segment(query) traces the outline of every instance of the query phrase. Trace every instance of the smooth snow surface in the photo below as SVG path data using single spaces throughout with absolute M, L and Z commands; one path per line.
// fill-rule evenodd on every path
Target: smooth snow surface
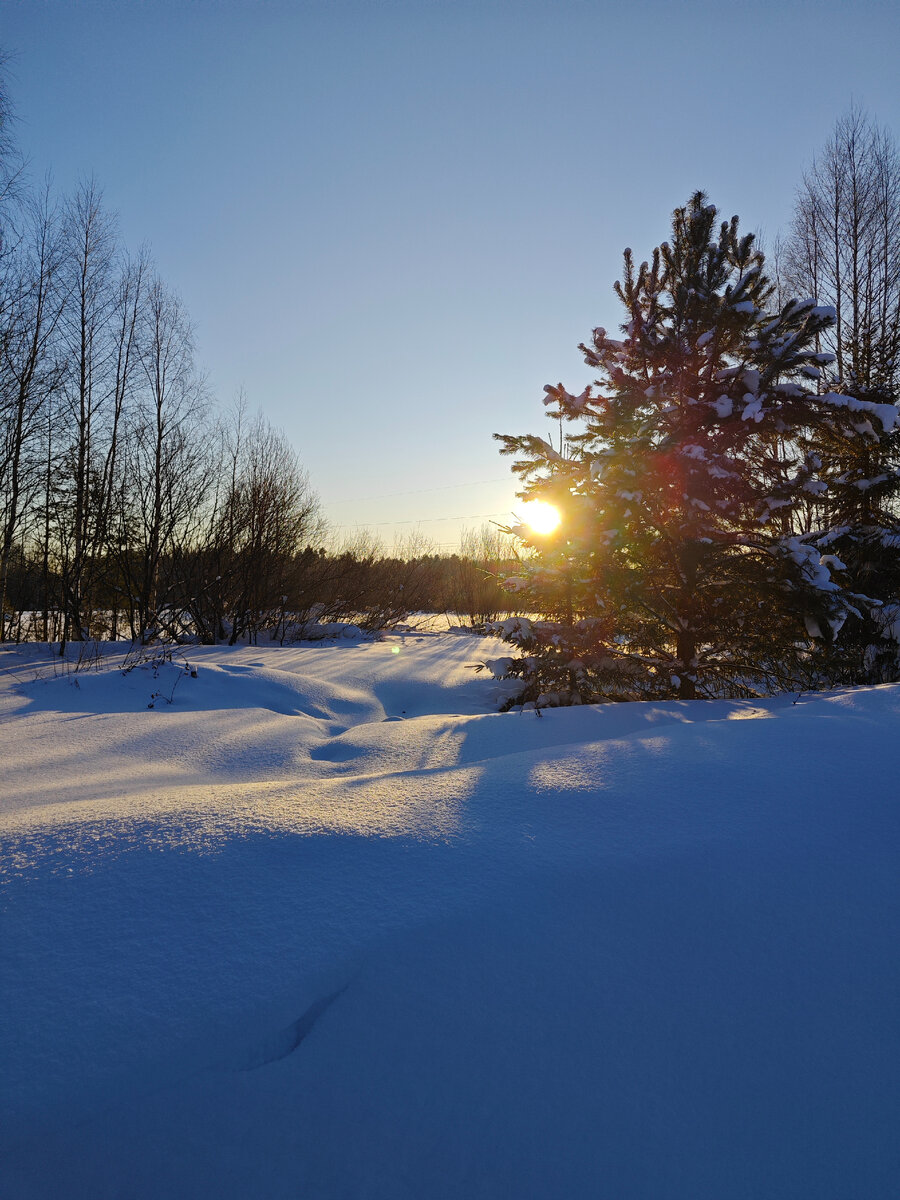
M 900 929 L 898 759 L 900 689 L 888 687 L 755 703 L 685 702 L 496 714 L 496 682 L 466 667 L 502 653 L 500 644 L 452 635 L 408 635 L 371 643 L 185 651 L 196 678 L 175 662 L 128 672 L 109 653 L 96 671 L 60 674 L 46 647 L 0 648 L 0 824 L 4 889 L 0 997 L 0 1196 L 16 1198 L 260 1198 L 692 1200 L 895 1200 L 900 1178 Z

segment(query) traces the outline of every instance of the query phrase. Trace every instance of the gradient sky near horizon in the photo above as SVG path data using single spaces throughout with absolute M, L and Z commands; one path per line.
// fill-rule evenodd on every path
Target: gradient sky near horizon
M 612 292 L 626 244 L 641 258 L 668 235 L 670 212 L 701 187 L 722 212 L 769 239 L 787 225 L 802 171 L 853 101 L 900 137 L 900 8 L 893 2 L 622 3 L 389 0 L 374 2 L 3 0 L 0 28 L 20 144 L 36 180 L 49 170 L 63 192 L 81 176 L 95 176 L 130 248 L 149 243 L 163 278 L 184 300 L 196 327 L 199 360 L 219 401 L 227 404 L 240 389 L 295 443 L 338 536 L 367 525 L 386 541 L 417 531 L 442 548 L 457 545 L 460 529 L 511 516 L 516 485 L 491 433 L 546 432 L 542 385 L 560 380 L 578 391 L 590 377 L 576 348 L 596 324 L 615 329 L 622 317 Z

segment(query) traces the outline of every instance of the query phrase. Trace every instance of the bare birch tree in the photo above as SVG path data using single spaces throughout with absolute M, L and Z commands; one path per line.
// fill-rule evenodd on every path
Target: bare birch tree
M 184 570 L 192 579 L 190 608 L 195 626 L 205 640 L 211 641 L 228 636 L 232 643 L 245 636 L 255 638 L 264 627 L 273 635 L 283 625 L 286 611 L 300 616 L 309 602 L 304 589 L 307 563 L 302 551 L 321 542 L 323 532 L 319 504 L 297 455 L 283 434 L 258 414 L 251 416 L 241 395 L 221 429 L 216 468 L 204 539 L 184 557 Z
M 68 444 L 61 476 L 58 521 L 60 570 L 67 637 L 79 640 L 85 636 L 88 623 L 88 581 L 96 539 L 92 527 L 96 458 L 103 451 L 104 411 L 111 399 L 110 375 L 115 356 L 111 336 L 116 300 L 115 283 L 118 249 L 114 218 L 104 208 L 101 195 L 94 181 L 82 183 L 68 204 L 65 222 L 69 297 L 63 318 L 64 350 L 69 365 L 64 396 L 68 431 Z
M 835 308 L 834 327 L 823 335 L 823 348 L 835 354 L 837 381 L 845 386 L 896 393 L 900 380 L 900 155 L 893 137 L 859 109 L 853 108 L 836 125 L 831 138 L 805 175 L 797 196 L 793 224 L 784 249 L 785 270 L 791 287 Z
M 201 428 L 206 409 L 205 384 L 195 369 L 193 332 L 182 304 L 157 278 L 149 282 L 139 336 L 139 355 L 142 384 L 128 436 L 127 503 L 130 523 L 125 571 L 131 602 L 132 635 L 146 642 L 158 628 L 160 611 L 167 599 L 161 586 L 161 570 L 165 556 L 198 520 L 209 479 L 208 459 Z
M 26 206 L 27 229 L 5 274 L 6 300 L 0 347 L 0 641 L 4 640 L 10 563 L 24 521 L 41 489 L 41 459 L 38 439 L 43 427 L 43 413 L 60 380 L 61 370 L 56 353 L 55 340 L 64 298 L 60 285 L 61 243 L 58 215 L 46 189 Z

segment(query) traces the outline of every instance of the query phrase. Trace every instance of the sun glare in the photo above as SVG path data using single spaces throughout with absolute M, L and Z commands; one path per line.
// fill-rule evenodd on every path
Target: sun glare
M 521 519 L 536 533 L 544 535 L 554 532 L 561 520 L 561 514 L 556 507 L 542 500 L 534 500 L 523 503 L 519 506 Z

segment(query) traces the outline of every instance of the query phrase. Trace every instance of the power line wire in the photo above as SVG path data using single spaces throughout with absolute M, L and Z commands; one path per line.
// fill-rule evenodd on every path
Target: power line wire
M 417 489 L 352 498 L 347 498 L 328 502 L 329 505 L 351 503 L 360 503 L 366 501 L 409 495 L 415 495 L 467 487 L 483 486 L 489 484 L 501 482 L 516 482 L 509 475 L 486 480 L 435 487 L 431 488 Z
M 333 526 L 333 528 L 366 528 L 395 525 L 413 525 L 445 521 L 475 519 L 486 519 L 511 515 L 509 510 L 502 510 L 497 512 L 478 514 L 464 514 L 433 518 L 421 518 L 410 520 L 370 522 L 364 522 L 353 524 L 341 524 Z

